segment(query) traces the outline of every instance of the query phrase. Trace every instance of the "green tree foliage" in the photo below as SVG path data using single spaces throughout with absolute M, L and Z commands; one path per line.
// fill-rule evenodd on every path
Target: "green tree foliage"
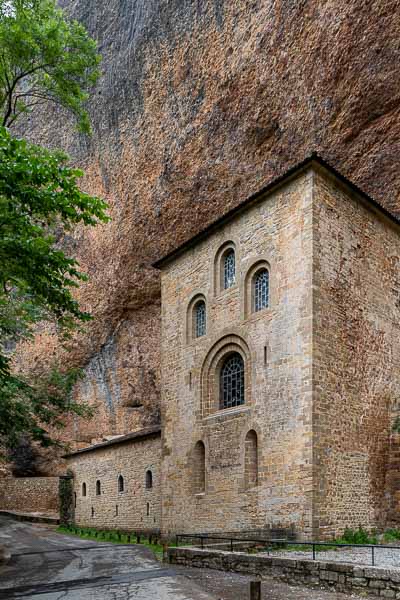
M 65 410 L 87 415 L 85 407 L 70 402 L 70 391 L 79 375 L 78 371 L 61 372 L 53 369 L 45 378 L 32 376 L 28 379 L 13 372 L 11 362 L 12 350 L 17 343 L 33 336 L 38 323 L 45 321 L 52 323 L 59 333 L 67 337 L 74 328 L 90 319 L 90 315 L 82 311 L 72 293 L 85 278 L 76 260 L 66 255 L 60 243 L 63 234 L 77 224 L 92 226 L 107 221 L 105 202 L 80 190 L 77 182 L 82 172 L 67 166 L 67 156 L 59 152 L 51 152 L 22 140 L 12 137 L 6 128 L 0 128 L 0 441 L 9 446 L 15 446 L 22 431 L 43 444 L 52 443 L 45 425 L 61 426 Z
M 50 101 L 70 110 L 76 116 L 80 130 L 84 132 L 89 132 L 89 120 L 84 106 L 88 96 L 88 89 L 95 84 L 99 75 L 98 67 L 100 58 L 97 53 L 95 41 L 91 39 L 83 26 L 76 21 L 68 20 L 61 9 L 57 8 L 55 0 L 0 0 L 0 105 L 2 125 L 10 127 L 20 115 Z

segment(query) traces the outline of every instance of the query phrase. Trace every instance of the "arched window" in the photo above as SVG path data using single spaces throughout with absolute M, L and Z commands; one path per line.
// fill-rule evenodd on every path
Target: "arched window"
M 256 431 L 252 430 L 247 433 L 245 440 L 245 455 L 244 472 L 245 488 L 248 489 L 255 487 L 258 483 L 258 443 Z
M 119 475 L 118 480 L 118 492 L 120 493 L 124 491 L 124 479 L 122 475 Z
M 86 497 L 87 493 L 87 487 L 85 482 L 83 482 L 82 485 L 82 496 L 85 497 Z
M 269 272 L 267 268 L 262 268 L 257 271 L 253 277 L 252 284 L 253 307 L 253 311 L 256 312 L 268 307 L 269 303 Z
M 230 408 L 244 404 L 245 400 L 244 379 L 244 362 L 242 357 L 239 353 L 234 352 L 225 359 L 220 370 L 220 408 Z
M 187 343 L 191 343 L 192 341 L 205 335 L 207 330 L 207 314 L 206 299 L 203 294 L 199 293 L 194 296 L 190 301 L 188 305 L 186 319 L 187 335 L 186 333 Z
M 101 495 L 101 484 L 100 480 L 97 480 L 96 483 L 96 495 Z
M 231 287 L 235 284 L 236 276 L 235 257 L 235 253 L 234 249 L 230 248 L 224 253 L 223 258 L 222 265 L 223 271 L 222 275 L 223 289 L 227 289 Z
M 193 322 L 194 328 L 194 337 L 196 338 L 204 336 L 206 333 L 206 306 L 204 300 L 199 300 L 194 307 L 193 314 L 194 324 Z
M 151 469 L 146 472 L 146 482 L 145 480 L 146 489 L 151 489 L 153 486 L 153 477 Z
M 193 456 L 193 473 L 194 493 L 205 493 L 206 481 L 205 458 L 205 447 L 203 441 L 198 441 L 194 447 Z

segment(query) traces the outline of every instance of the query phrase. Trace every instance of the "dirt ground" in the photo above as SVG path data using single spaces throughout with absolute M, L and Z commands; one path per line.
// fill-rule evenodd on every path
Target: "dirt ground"
M 174 566 L 174 570 L 190 579 L 206 592 L 213 595 L 219 600 L 249 600 L 249 582 L 254 578 L 247 576 L 237 574 L 205 569 L 199 569 Z M 318 588 L 310 588 L 299 586 L 293 586 L 270 579 L 262 581 L 262 600 L 362 600 L 362 597 L 354 594 L 343 594 Z

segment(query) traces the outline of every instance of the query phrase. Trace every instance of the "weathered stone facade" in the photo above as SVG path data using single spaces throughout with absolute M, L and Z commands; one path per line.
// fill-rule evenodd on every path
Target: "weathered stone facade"
M 361 524 L 367 527 L 382 526 L 387 519 L 387 496 L 396 493 L 396 489 L 389 490 L 385 486 L 386 471 L 390 460 L 390 444 L 394 414 L 398 411 L 400 386 L 400 227 L 351 193 L 326 173 L 315 173 L 314 182 L 313 235 L 314 239 L 313 278 L 313 398 L 314 528 L 328 536 L 347 526 L 355 527 Z
M 162 274 L 162 365 L 163 469 L 163 528 L 166 533 L 177 531 L 216 531 L 259 528 L 268 523 L 274 525 L 296 523 L 301 531 L 310 531 L 312 514 L 312 273 L 312 179 L 310 174 L 303 174 L 255 206 L 251 207 L 164 267 Z M 243 406 L 222 410 L 206 406 L 208 385 L 213 386 L 218 360 L 235 349 L 243 355 L 246 366 L 246 401 Z M 270 307 L 254 314 L 245 309 L 247 274 L 255 264 L 264 263 L 270 267 Z M 207 300 L 207 334 L 188 343 L 185 328 L 188 306 L 194 294 L 203 294 Z M 234 245 L 236 254 L 236 285 L 222 292 L 217 285 L 220 249 L 228 242 Z M 257 486 L 246 490 L 244 460 L 245 438 L 249 431 L 255 431 L 258 439 L 259 482 Z M 193 494 L 193 448 L 200 439 L 206 447 L 206 488 L 204 494 Z
M 294 526 L 303 536 L 339 535 L 345 527 L 378 526 L 385 522 L 385 475 L 391 431 L 390 411 L 399 392 L 400 310 L 398 299 L 399 226 L 317 161 L 310 161 L 307 166 L 212 229 L 162 262 L 162 394 L 163 446 L 162 527 L 166 534 L 176 531 L 230 531 L 269 526 Z M 218 396 L 218 360 L 236 350 L 245 361 L 245 405 L 220 411 L 213 396 Z M 270 274 L 270 306 L 256 313 L 249 312 L 249 277 L 255 264 L 267 263 Z M 236 249 L 237 284 L 222 293 L 218 284 L 219 254 L 226 244 Z M 207 302 L 207 334 L 199 338 L 191 338 L 187 331 L 191 301 L 200 294 Z M 256 486 L 246 487 L 245 438 L 251 430 L 257 434 L 258 478 Z M 205 491 L 193 494 L 194 469 L 199 468 L 193 451 L 200 440 L 205 446 Z
M 74 522 L 78 525 L 97 528 L 143 531 L 158 531 L 160 527 L 160 495 L 161 475 L 160 470 L 161 444 L 159 428 L 153 427 L 134 434 L 120 437 L 103 444 L 99 444 L 67 456 L 69 468 L 73 475 L 73 491 L 75 495 Z M 151 483 L 149 479 L 148 472 L 151 472 Z
M 0 509 L 21 512 L 28 512 L 57 513 L 59 506 L 59 477 L 25 477 L 21 478 L 7 477 L 0 479 Z
M 166 537 L 178 532 L 233 531 L 270 528 L 289 528 L 304 537 L 330 537 L 342 533 L 345 527 L 382 527 L 387 522 L 388 498 L 398 498 L 400 487 L 394 477 L 387 479 L 393 421 L 400 389 L 400 307 L 399 298 L 400 222 L 314 155 L 154 265 L 162 270 L 161 341 L 161 405 L 162 443 L 155 432 L 148 438 L 146 430 L 70 455 L 77 496 L 75 518 L 78 524 L 134 529 L 160 528 Z M 157 482 L 152 498 L 151 515 L 146 515 L 147 493 L 144 477 L 151 462 Z M 118 494 L 117 477 L 127 472 L 133 487 L 127 496 Z M 269 276 L 264 298 L 257 296 L 255 281 L 261 272 Z M 237 375 L 226 374 L 226 366 L 233 357 Z M 81 496 L 83 482 L 87 484 L 87 497 Z M 96 482 L 101 481 L 101 494 L 96 493 Z

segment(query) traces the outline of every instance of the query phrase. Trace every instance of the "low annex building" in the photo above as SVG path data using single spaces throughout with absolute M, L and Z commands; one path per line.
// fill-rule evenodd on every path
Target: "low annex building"
M 389 507 L 398 496 L 395 479 L 387 477 L 393 444 L 392 427 L 400 391 L 400 224 L 398 220 L 314 154 L 154 265 L 161 270 L 162 300 L 161 396 L 162 439 L 138 432 L 128 443 L 116 440 L 69 455 L 69 462 L 75 476 L 76 521 L 146 529 L 146 488 L 127 488 L 126 504 L 118 503 L 117 480 L 124 471 L 143 485 L 145 472 L 152 464 L 158 481 L 153 497 L 159 508 L 150 509 L 165 536 L 178 532 L 234 531 L 273 527 L 291 527 L 304 537 L 327 537 L 340 534 L 345 527 L 380 527 L 386 522 Z M 102 483 L 101 502 L 94 499 L 97 478 Z M 90 483 L 90 498 L 84 498 L 81 489 L 85 479 Z
M 74 521 L 77 525 L 96 528 L 144 531 L 160 531 L 161 446 L 160 427 L 152 427 L 79 450 L 66 455 L 70 472 L 73 474 L 73 507 Z

